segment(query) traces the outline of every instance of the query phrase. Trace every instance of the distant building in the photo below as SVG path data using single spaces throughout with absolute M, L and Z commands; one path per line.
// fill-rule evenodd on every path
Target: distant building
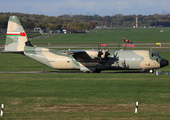
M 65 34 L 68 32 L 65 30 L 58 30 L 58 34 L 64 33 Z
M 34 28 L 34 32 L 37 32 L 42 33 L 44 32 L 40 29 L 42 28 Z
M 67 30 L 63 30 L 64 34 L 68 33 L 67 32 Z

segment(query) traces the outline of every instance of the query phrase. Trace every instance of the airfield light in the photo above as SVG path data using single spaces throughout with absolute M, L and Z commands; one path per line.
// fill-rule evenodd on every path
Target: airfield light
M 1 107 L 1 116 L 3 116 L 3 112 L 4 104 L 2 104 Z
M 135 113 L 137 113 L 138 107 L 138 101 L 136 102 Z

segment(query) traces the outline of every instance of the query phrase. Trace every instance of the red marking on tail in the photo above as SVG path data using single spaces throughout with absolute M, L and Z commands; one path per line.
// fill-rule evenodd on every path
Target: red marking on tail
M 25 32 L 20 32 L 21 36 L 26 36 Z

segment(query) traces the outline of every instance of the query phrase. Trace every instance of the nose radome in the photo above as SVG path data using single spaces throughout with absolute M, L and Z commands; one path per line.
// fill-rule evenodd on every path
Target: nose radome
M 160 61 L 160 66 L 161 68 L 168 65 L 169 63 L 167 60 L 163 59 Z

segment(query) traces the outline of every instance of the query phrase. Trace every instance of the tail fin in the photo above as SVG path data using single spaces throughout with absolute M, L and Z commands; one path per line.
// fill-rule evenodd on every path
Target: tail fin
M 5 50 L 3 51 L 8 52 L 23 52 L 24 50 L 25 42 L 27 42 L 27 36 L 17 16 L 10 16 L 8 23 L 7 33 L 6 35 Z

